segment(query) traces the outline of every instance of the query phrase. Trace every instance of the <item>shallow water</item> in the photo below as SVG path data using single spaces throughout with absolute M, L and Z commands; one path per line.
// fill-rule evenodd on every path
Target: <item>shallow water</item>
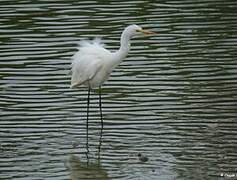
M 38 180 L 57 179 L 62 180 L 73 179 L 139 179 L 143 180 L 160 179 L 164 180 L 179 179 L 234 179 L 237 175 L 237 37 L 237 2 L 233 0 L 183 0 L 139 1 L 107 1 L 24 0 L 14 1 L 0 1 L 0 149 L 0 179 Z M 118 48 L 120 33 L 126 25 L 134 23 L 157 32 L 158 36 L 142 37 L 133 40 L 133 45 L 130 54 L 112 74 L 110 79 L 103 85 L 103 102 L 104 124 L 101 152 L 98 157 L 100 125 L 97 90 L 92 94 L 89 130 L 89 159 L 86 158 L 86 104 L 87 92 L 85 88 L 70 90 L 70 58 L 76 51 L 77 41 L 98 36 L 103 38 L 107 48 L 114 50 Z M 138 152 L 150 158 L 148 162 L 140 162 L 137 156 Z

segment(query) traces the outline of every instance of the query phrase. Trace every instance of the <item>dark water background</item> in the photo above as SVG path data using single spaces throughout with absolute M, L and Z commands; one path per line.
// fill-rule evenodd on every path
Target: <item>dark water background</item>
M 177 179 L 184 180 L 235 179 L 237 175 L 237 0 L 151 0 L 117 1 L 41 0 L 0 0 L 0 179 L 35 180 L 101 179 L 146 180 L 156 179 L 167 180 Z M 134 38 L 131 53 L 114 72 L 103 88 L 103 106 L 105 126 L 99 162 L 98 151 L 100 124 L 97 94 L 93 92 L 90 119 L 90 146 L 89 165 L 85 156 L 86 108 L 86 89 L 70 90 L 70 58 L 76 51 L 76 42 L 85 38 L 102 37 L 108 48 L 114 50 L 118 48 L 121 31 L 129 24 L 137 24 L 157 32 L 157 36 Z M 150 159 L 145 163 L 138 161 L 137 153 L 141 153 Z

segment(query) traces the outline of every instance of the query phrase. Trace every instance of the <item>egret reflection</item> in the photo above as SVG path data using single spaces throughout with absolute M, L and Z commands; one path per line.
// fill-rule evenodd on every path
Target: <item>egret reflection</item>
M 110 179 L 107 174 L 107 173 L 103 168 L 101 165 L 101 155 L 100 157 L 102 144 L 103 129 L 103 125 L 100 130 L 100 134 L 97 152 L 96 160 L 90 160 L 91 157 L 89 155 L 90 149 L 89 151 L 88 141 L 86 141 L 86 153 L 85 151 L 86 160 L 81 160 L 83 159 L 78 156 L 80 155 L 70 155 L 70 156 L 66 164 L 66 167 L 69 169 L 70 173 L 71 180 L 84 180 L 88 179 L 105 180 Z M 75 146 L 75 148 L 78 148 L 78 146 Z
M 68 162 L 68 168 L 70 172 L 70 176 L 71 180 L 84 180 L 88 179 L 99 180 L 108 180 L 110 179 L 106 171 L 101 165 L 100 161 L 98 159 L 97 161 L 92 163 L 93 162 L 87 163 L 89 162 L 82 162 L 78 156 L 74 155 L 70 155 Z

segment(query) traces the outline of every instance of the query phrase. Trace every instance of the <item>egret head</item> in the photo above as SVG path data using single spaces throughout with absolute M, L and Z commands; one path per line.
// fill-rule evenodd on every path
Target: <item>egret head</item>
M 129 25 L 129 26 L 125 28 L 124 33 L 128 35 L 130 37 L 132 37 L 138 35 L 148 35 L 157 34 L 151 31 L 145 30 L 143 30 L 140 26 L 133 24 L 135 25 Z

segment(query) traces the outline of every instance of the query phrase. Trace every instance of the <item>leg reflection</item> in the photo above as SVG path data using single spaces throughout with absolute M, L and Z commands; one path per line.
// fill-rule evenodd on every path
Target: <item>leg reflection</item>
M 108 180 L 110 179 L 107 172 L 102 166 L 100 162 L 90 162 L 89 164 L 84 162 L 80 160 L 79 156 L 74 155 L 70 155 L 68 161 L 65 163 L 66 167 L 69 171 L 71 180 L 83 180 L 87 179 L 99 180 L 99 179 Z

